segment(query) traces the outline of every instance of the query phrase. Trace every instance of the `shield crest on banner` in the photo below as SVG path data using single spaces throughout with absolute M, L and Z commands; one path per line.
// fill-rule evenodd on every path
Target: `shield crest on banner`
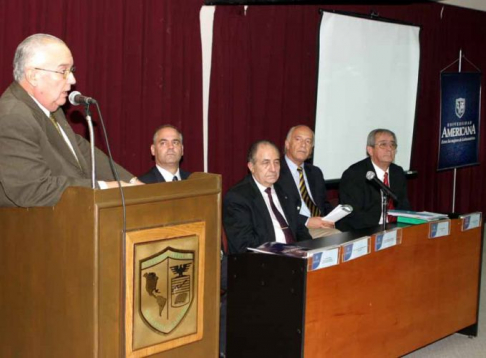
M 466 102 L 465 98 L 458 98 L 456 99 L 455 112 L 457 117 L 460 118 L 465 114 L 465 110 Z
M 165 250 L 153 256 L 147 258 L 140 261 L 140 305 L 139 310 L 144 321 L 154 330 L 161 333 L 167 334 L 173 331 L 179 324 L 185 316 L 189 309 L 193 300 L 194 294 L 194 263 L 195 251 L 189 251 L 177 250 L 167 246 Z

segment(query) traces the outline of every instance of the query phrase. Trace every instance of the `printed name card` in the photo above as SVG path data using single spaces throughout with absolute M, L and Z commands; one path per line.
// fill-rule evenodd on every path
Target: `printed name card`
M 371 237 L 367 237 L 361 238 L 342 245 L 342 261 L 345 262 L 367 255 L 370 251 L 370 241 Z
M 339 264 L 339 247 L 333 247 L 320 251 L 316 252 L 308 251 L 309 256 L 309 260 L 308 271 L 312 271 L 332 266 Z
M 449 236 L 450 234 L 450 227 L 451 227 L 449 218 L 445 220 L 442 220 L 430 223 L 429 226 L 429 238 L 436 238 L 440 237 Z
M 475 212 L 477 213 L 473 213 L 465 215 L 461 215 L 460 218 L 463 220 L 462 225 L 462 231 L 464 231 L 476 228 L 480 226 L 481 222 L 481 218 L 482 214 L 479 212 Z
M 401 244 L 402 236 L 402 231 L 401 227 L 396 229 L 382 232 L 375 235 L 375 251 L 378 251 Z

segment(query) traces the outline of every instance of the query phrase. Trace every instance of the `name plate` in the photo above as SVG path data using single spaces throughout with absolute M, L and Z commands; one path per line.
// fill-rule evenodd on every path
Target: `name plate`
M 450 220 L 446 219 L 447 220 L 444 220 L 433 222 L 429 224 L 429 239 L 448 236 L 450 235 Z
M 333 247 L 327 249 L 314 252 L 312 250 L 308 252 L 309 261 L 308 271 L 312 271 L 332 266 L 339 264 L 339 247 Z
M 481 224 L 481 218 L 482 214 L 479 212 L 475 212 L 477 213 L 473 213 L 465 215 L 462 215 L 459 217 L 463 220 L 462 225 L 462 231 L 465 231 L 479 227 Z
M 367 237 L 361 238 L 348 243 L 342 245 L 342 261 L 345 262 L 367 255 L 370 251 L 370 241 L 371 237 Z
M 382 232 L 375 235 L 375 251 L 379 251 L 388 248 L 401 244 L 402 238 L 402 229 L 398 228 L 393 230 L 387 231 Z

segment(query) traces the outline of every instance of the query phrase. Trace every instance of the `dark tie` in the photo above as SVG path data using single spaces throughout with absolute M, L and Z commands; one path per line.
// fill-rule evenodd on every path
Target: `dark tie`
M 174 176 L 172 180 L 173 181 L 178 181 L 178 177 L 176 176 Z
M 305 180 L 302 167 L 298 167 L 297 169 L 299 173 L 299 188 L 302 198 L 304 201 L 307 207 L 308 207 L 312 217 L 321 216 L 321 213 L 319 209 L 312 200 L 309 195 L 306 187 Z
M 285 219 L 275 205 L 273 201 L 273 198 L 271 193 L 271 189 L 270 187 L 265 189 L 265 191 L 269 197 L 270 205 L 275 216 L 284 234 L 286 241 L 286 243 L 291 243 L 295 242 L 291 231 Z
M 389 197 L 387 205 L 387 211 L 392 210 L 396 207 L 394 207 L 393 199 Z M 384 184 L 389 187 L 390 185 L 389 186 L 388 172 L 385 172 L 384 177 Z M 388 215 L 388 221 L 389 223 L 394 222 L 396 222 L 396 217 L 394 216 Z

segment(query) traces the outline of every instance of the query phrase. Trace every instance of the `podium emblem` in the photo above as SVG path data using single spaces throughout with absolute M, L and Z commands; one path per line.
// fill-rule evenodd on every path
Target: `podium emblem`
M 140 260 L 140 305 L 139 310 L 144 321 L 151 329 L 164 334 L 168 334 L 174 330 L 182 321 L 189 309 L 194 297 L 194 265 L 195 251 L 190 251 L 178 250 L 168 246 L 166 249 L 150 257 Z
M 457 98 L 456 100 L 455 113 L 456 115 L 459 119 L 462 118 L 465 113 L 466 102 L 465 98 Z

